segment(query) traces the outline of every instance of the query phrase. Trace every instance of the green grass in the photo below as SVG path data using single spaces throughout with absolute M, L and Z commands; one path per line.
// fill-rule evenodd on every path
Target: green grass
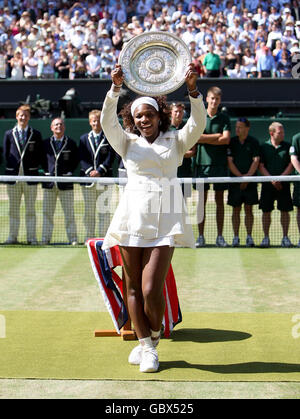
M 207 248 L 199 250 L 176 249 L 173 262 L 182 312 L 219 313 L 297 313 L 299 309 L 299 300 L 300 286 L 298 265 L 299 249 L 282 249 L 278 248 L 264 249 L 224 249 Z M 1 247 L 0 252 L 0 310 L 79 311 L 106 311 L 89 263 L 86 248 L 48 248 L 36 247 L 9 248 Z M 0 398 L 26 398 L 30 397 L 43 398 L 91 398 L 95 397 L 104 398 L 156 398 L 300 398 L 300 384 L 279 382 L 252 383 L 186 382 L 183 387 L 173 382 L 151 382 L 141 381 L 138 385 L 134 382 L 121 382 L 78 380 L 1 380 L 0 381 Z

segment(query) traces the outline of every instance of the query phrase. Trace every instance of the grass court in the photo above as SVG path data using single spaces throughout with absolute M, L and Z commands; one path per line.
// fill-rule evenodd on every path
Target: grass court
M 159 351 L 161 368 L 157 374 L 140 374 L 137 368 L 127 364 L 127 356 L 135 343 L 116 338 L 93 338 L 94 328 L 113 328 L 112 322 L 106 310 L 91 268 L 86 248 L 32 247 L 24 246 L 20 248 L 0 247 L 0 318 L 5 319 L 5 338 L 0 338 L 0 398 L 189 398 L 300 398 L 300 321 L 299 298 L 300 285 L 297 261 L 300 249 L 283 249 L 279 248 L 261 249 L 231 248 L 175 249 L 173 264 L 184 321 L 175 327 L 170 339 L 161 340 Z

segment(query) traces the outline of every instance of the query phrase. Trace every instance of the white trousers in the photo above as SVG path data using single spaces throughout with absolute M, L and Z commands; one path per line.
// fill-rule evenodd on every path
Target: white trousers
M 25 207 L 25 217 L 27 237 L 27 241 L 36 241 L 36 218 L 35 205 L 37 194 L 37 185 L 29 185 L 25 182 L 18 182 L 13 185 L 7 185 L 7 192 L 9 199 L 9 235 L 8 240 L 17 241 L 19 231 L 20 221 L 20 208 L 22 196 L 24 195 Z
M 57 198 L 59 198 L 64 213 L 65 223 L 65 227 L 68 239 L 70 243 L 77 240 L 77 235 L 75 219 L 74 210 L 74 194 L 73 190 L 60 190 L 56 185 L 51 189 L 44 189 L 43 206 L 43 223 L 42 238 L 42 242 L 50 242 L 51 240 L 54 227 L 54 214 L 56 206 Z
M 99 184 L 95 184 L 91 187 L 87 187 L 83 186 L 82 191 L 85 205 L 83 221 L 84 223 L 86 236 L 85 239 L 86 240 L 90 238 L 104 238 L 105 235 L 110 223 L 110 212 L 108 206 L 111 201 L 112 189 L 114 188 Z M 95 229 L 96 227 L 96 214 L 98 214 L 98 229 L 97 234 Z

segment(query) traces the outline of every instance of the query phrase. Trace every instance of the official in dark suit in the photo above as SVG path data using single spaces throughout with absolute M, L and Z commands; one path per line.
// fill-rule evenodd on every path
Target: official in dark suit
M 64 121 L 60 118 L 55 118 L 51 123 L 51 130 L 54 134 L 49 138 L 45 139 L 43 143 L 45 159 L 43 166 L 46 176 L 72 176 L 79 162 L 78 157 L 78 149 L 75 141 L 65 135 L 65 126 Z M 51 241 L 54 225 L 53 221 L 57 198 L 59 197 L 64 214 L 65 220 L 65 226 L 68 239 L 70 244 L 77 245 L 77 234 L 74 211 L 74 196 L 73 183 L 53 182 L 46 182 L 42 185 L 44 190 L 43 211 L 43 220 L 42 243 L 47 244 Z
M 89 123 L 91 127 L 91 131 L 81 136 L 79 148 L 80 164 L 80 176 L 97 178 L 98 177 L 112 177 L 112 168 L 115 156 L 115 152 L 109 144 L 102 130 L 100 122 L 101 110 L 92 110 L 89 114 Z M 112 186 L 107 186 L 97 183 L 90 183 L 82 184 L 82 191 L 85 205 L 84 222 L 86 233 L 86 239 L 95 237 L 96 211 L 99 216 L 98 218 L 99 222 L 98 233 L 99 237 L 104 237 L 110 222 L 110 210 L 109 206 L 111 202 Z
M 37 176 L 43 160 L 43 150 L 41 133 L 28 125 L 30 118 L 30 105 L 21 105 L 16 112 L 16 117 L 17 123 L 14 128 L 5 132 L 3 144 L 3 151 L 5 166 L 5 174 L 15 176 Z M 6 244 L 17 244 L 20 222 L 20 206 L 22 197 L 24 194 L 25 206 L 25 214 L 27 238 L 28 244 L 37 244 L 36 233 L 36 218 L 35 205 L 37 194 L 37 182 L 32 181 L 28 182 L 9 182 L 7 186 L 7 191 L 9 199 L 9 235 Z

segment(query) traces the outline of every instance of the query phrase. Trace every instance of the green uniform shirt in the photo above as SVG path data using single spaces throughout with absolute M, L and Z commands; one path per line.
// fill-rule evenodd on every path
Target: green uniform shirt
M 289 151 L 290 155 L 293 155 L 298 157 L 299 160 L 300 158 L 300 133 L 299 133 L 295 135 L 294 135 L 292 139 L 292 144 Z M 299 175 L 300 173 L 295 170 L 294 169 L 295 174 L 297 174 Z
M 220 67 L 221 63 L 220 56 L 217 54 L 211 53 L 207 53 L 204 58 L 203 64 L 207 70 L 218 70 Z
M 196 165 L 221 166 L 227 166 L 227 151 L 228 145 L 220 145 L 202 144 L 198 144 L 196 158 Z M 228 115 L 220 111 L 212 117 L 207 116 L 206 127 L 203 134 L 211 134 L 222 133 L 227 130 L 230 131 L 231 127 L 230 120 Z
M 260 151 L 261 155 L 260 159 L 263 164 L 270 174 L 274 176 L 279 175 L 286 169 L 290 162 L 290 156 L 289 154 L 290 144 L 283 140 L 277 148 L 273 146 L 270 139 L 264 143 L 261 147 Z
M 227 150 L 227 155 L 233 158 L 233 162 L 239 171 L 243 174 L 247 173 L 253 162 L 253 158 L 260 156 L 259 143 L 257 139 L 251 136 L 248 136 L 243 143 L 240 142 L 238 137 L 236 136 L 231 139 L 230 144 Z

